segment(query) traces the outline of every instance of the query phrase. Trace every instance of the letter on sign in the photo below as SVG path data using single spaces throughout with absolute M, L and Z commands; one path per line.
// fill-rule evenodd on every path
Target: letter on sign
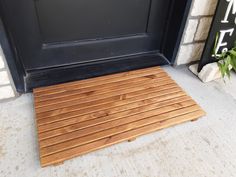
M 229 2 L 225 15 L 224 19 L 220 22 L 225 23 L 229 23 L 228 18 L 231 10 L 232 10 L 232 14 L 235 15 L 236 13 L 236 0 L 227 0 L 225 1 Z M 236 18 L 235 20 L 235 25 L 236 23 Z
M 222 47 L 227 46 L 227 42 L 223 42 L 224 38 L 226 34 L 226 33 L 230 33 L 229 34 L 231 37 L 234 31 L 234 28 L 227 30 L 222 30 L 220 31 L 220 35 L 216 49 L 215 54 L 216 56 L 221 46 Z M 228 51 L 228 48 L 223 48 L 222 52 Z

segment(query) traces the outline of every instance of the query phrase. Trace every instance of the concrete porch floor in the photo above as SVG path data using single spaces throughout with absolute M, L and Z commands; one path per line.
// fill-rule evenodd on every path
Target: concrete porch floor
M 236 171 L 236 75 L 234 74 L 229 82 L 225 83 L 221 80 L 205 84 L 201 83 L 186 67 L 180 68 L 164 67 L 165 69 L 180 86 L 196 101 L 200 104 L 203 109 L 207 112 L 207 116 L 193 123 L 190 122 L 163 130 L 144 136 L 140 137 L 135 141 L 130 143 L 126 142 L 116 145 L 67 161 L 63 165 L 40 168 L 35 124 L 34 120 L 33 99 L 32 94 L 26 94 L 14 100 L 0 104 L 0 177 L 6 177 L 73 177 L 77 176 L 86 177 L 116 177 L 120 176 L 125 177 L 235 177 Z

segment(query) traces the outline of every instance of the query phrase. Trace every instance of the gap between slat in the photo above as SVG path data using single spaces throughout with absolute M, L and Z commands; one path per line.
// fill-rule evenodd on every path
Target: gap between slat
M 136 102 L 111 109 L 106 109 L 102 111 L 98 111 L 93 113 L 83 115 L 83 116 L 74 114 L 74 117 L 68 118 L 69 119 L 64 119 L 61 121 L 54 122 L 38 126 L 38 130 L 39 134 L 50 131 L 76 124 L 80 123 L 80 126 L 84 125 L 86 128 L 85 124 L 90 121 L 95 120 L 96 122 L 102 118 L 106 117 L 122 112 L 139 108 L 139 109 L 143 107 L 144 106 L 148 106 L 154 104 L 156 104 L 162 106 L 165 104 L 172 104 L 176 102 L 177 101 L 182 100 L 184 101 L 188 99 L 192 99 L 188 96 L 185 95 L 181 96 L 168 99 L 163 99 L 165 100 L 158 99 L 156 97 L 149 99 Z
M 82 138 L 86 139 L 86 137 L 90 137 L 90 139 L 92 139 L 91 137 L 95 136 L 98 137 L 99 132 L 106 132 L 106 130 L 114 129 L 121 126 L 130 125 L 134 122 L 136 122 L 143 119 L 147 119 L 150 117 L 154 117 L 158 118 L 158 115 L 168 114 L 168 112 L 170 113 L 175 111 L 176 115 L 183 112 L 195 110 L 199 109 L 199 107 L 192 102 L 188 102 L 190 103 L 185 103 L 182 107 L 177 104 L 170 106 L 168 106 L 164 109 L 158 109 L 142 113 L 141 112 L 139 117 L 139 115 L 128 116 L 124 118 L 118 119 L 111 122 L 106 123 L 98 125 L 99 126 L 90 127 L 86 129 L 79 130 L 74 132 L 68 133 L 55 137 L 40 141 L 39 142 L 41 151 L 43 149 L 47 149 L 50 147 L 54 148 L 52 149 L 57 149 L 62 146 L 64 147 L 68 147 L 73 144 L 73 145 L 77 143 L 81 143 L 80 140 Z
M 58 97 L 59 98 L 67 96 L 74 95 L 82 93 L 90 92 L 96 90 L 101 90 L 114 87 L 115 86 L 119 86 L 121 85 L 133 83 L 141 81 L 146 81 L 151 80 L 156 78 L 159 79 L 165 78 L 169 78 L 169 77 L 166 73 L 162 72 L 157 75 L 154 74 L 150 75 L 146 75 L 139 78 L 123 80 L 115 82 L 107 83 L 100 83 L 100 85 L 97 85 L 85 88 L 77 86 L 72 86 L 74 87 L 63 90 L 56 90 L 53 92 L 52 92 L 35 97 L 35 102 L 38 102 L 46 100 L 54 99 Z
M 43 102 L 42 101 L 42 106 L 44 107 L 35 107 L 36 112 L 39 113 L 50 111 L 52 110 L 70 106 L 77 104 L 79 103 L 77 102 L 83 103 L 90 102 L 94 101 L 99 100 L 102 98 L 109 98 L 109 97 L 121 95 L 130 93 L 147 89 L 151 88 L 155 88 L 161 85 L 159 84 L 162 83 L 172 83 L 174 82 L 168 79 L 167 80 L 160 82 L 152 83 L 148 84 L 144 83 L 142 85 L 138 84 L 135 88 L 135 84 L 130 88 L 126 88 L 115 91 L 110 92 L 99 95 L 90 95 L 92 96 L 86 95 L 82 95 L 82 97 L 78 97 L 72 98 L 74 100 L 66 100 L 65 98 L 65 102 L 58 103 L 50 105 L 48 105 L 45 103 L 46 104 L 45 107 Z
M 192 98 L 186 96 L 177 99 L 165 100 L 164 102 L 160 102 L 148 104 L 144 106 L 144 105 L 134 108 L 125 110 L 120 112 L 108 114 L 97 118 L 89 119 L 80 120 L 80 116 L 76 117 L 78 119 L 77 122 L 74 122 L 68 125 L 66 125 L 58 127 L 54 129 L 50 129 L 46 131 L 40 132 L 40 128 L 38 131 L 39 131 L 39 139 L 42 140 L 56 136 L 66 133 L 72 132 L 78 130 L 84 129 L 90 127 L 115 120 L 125 117 L 135 115 L 155 109 L 165 107 L 163 106 L 168 106 L 176 104 L 181 104 L 181 103 L 186 101 L 190 101 L 191 99 Z M 41 126 L 43 127 L 41 128 L 45 130 L 45 126 Z M 63 125 L 63 122 L 61 122 L 62 124 Z
M 189 107 L 181 110 L 174 111 L 160 115 L 156 115 L 148 118 L 139 120 L 129 124 L 124 124 L 124 125 L 105 130 L 89 136 L 86 136 L 68 141 L 58 144 L 40 149 L 41 153 L 41 157 L 43 157 L 73 148 L 81 146 L 104 138 L 113 136 L 120 133 L 130 131 L 134 129 L 158 122 L 164 121 L 171 118 L 187 114 L 193 112 L 198 111 L 199 109 L 196 105 L 193 109 L 193 107 Z
M 162 122 L 153 123 L 153 124 L 142 127 L 138 129 L 134 129 L 134 130 L 122 133 L 112 137 L 105 138 L 101 140 L 88 144 L 85 145 L 81 147 L 76 147 L 69 150 L 58 153 L 44 157 L 40 157 L 41 164 L 43 167 L 57 163 L 59 163 L 77 156 L 81 155 L 97 150 L 125 141 L 145 134 L 151 133 L 155 131 L 185 122 L 190 120 L 195 119 L 204 115 L 205 114 L 201 111 L 195 111 L 197 112 L 190 113 L 186 115 L 179 116 L 178 118 L 169 119 Z
M 112 87 L 105 88 L 103 89 L 99 89 L 87 90 L 86 92 L 80 93 L 72 93 L 70 92 L 69 94 L 62 96 L 61 95 L 63 94 L 56 94 L 55 97 L 52 98 L 48 96 L 50 98 L 45 97 L 44 100 L 39 100 L 39 98 L 35 98 L 35 108 L 37 109 L 43 107 L 50 106 L 52 105 L 57 106 L 57 104 L 59 104 L 73 101 L 80 100 L 87 97 L 98 96 L 100 95 L 102 97 L 103 95 L 112 94 L 123 90 L 127 90 L 135 88 L 142 86 L 147 86 L 145 88 L 149 86 L 149 84 L 152 85 L 158 84 L 162 82 L 166 82 L 170 81 L 170 79 L 166 77 L 162 77 L 164 78 L 152 79 L 142 80 L 138 82 L 133 82 L 135 83 L 130 82 L 129 84 L 127 83 L 124 85 L 115 85 Z
M 56 120 L 65 119 L 66 115 L 73 113 L 72 114 L 76 111 L 77 111 L 76 116 L 80 111 L 79 115 L 83 115 L 87 113 L 91 113 L 97 111 L 115 107 L 135 102 L 148 99 L 159 96 L 162 96 L 175 93 L 177 94 L 176 96 L 178 96 L 177 92 L 182 92 L 182 90 L 178 87 L 174 85 L 168 85 L 170 86 L 157 89 L 153 89 L 152 92 L 147 92 L 146 94 L 145 90 L 140 92 L 131 93 L 122 95 L 119 95 L 115 97 L 107 98 L 95 101 L 94 102 L 93 104 L 89 103 L 82 103 L 68 107 L 42 113 L 37 113 L 37 120 L 39 125 L 42 120 L 40 119 L 43 119 L 51 121 L 52 119 Z M 168 89 L 168 91 L 165 90 Z

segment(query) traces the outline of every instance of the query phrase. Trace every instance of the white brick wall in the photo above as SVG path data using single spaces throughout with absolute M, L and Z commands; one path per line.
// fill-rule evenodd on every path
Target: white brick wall
M 5 62 L 5 58 L 3 52 L 1 48 L 1 45 L 0 47 L 0 101 L 4 99 L 6 99 L 10 98 L 15 97 L 16 94 L 15 93 L 14 86 L 12 82 L 11 81 L 10 77 L 8 73 L 8 68 L 6 66 Z
M 10 98 L 15 97 L 15 94 L 11 85 L 8 85 L 4 86 L 0 86 L 0 100 L 6 99 Z
M 176 60 L 176 65 L 186 64 L 199 60 L 203 51 L 204 45 L 208 35 L 210 28 L 212 20 L 216 7 L 218 0 L 193 0 L 193 2 L 186 25 L 185 30 Z

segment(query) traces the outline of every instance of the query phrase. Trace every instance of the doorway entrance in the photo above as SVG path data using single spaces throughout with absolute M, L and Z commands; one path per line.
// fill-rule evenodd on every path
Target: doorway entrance
M 10 64 L 15 65 L 18 71 L 18 76 L 13 75 L 14 80 L 18 79 L 16 85 L 18 92 L 26 92 L 38 87 L 50 85 L 93 77 L 130 70 L 173 63 L 182 33 L 184 24 L 190 4 L 189 0 L 91 0 L 0 0 L 1 17 L 11 46 L 12 53 L 14 53 L 14 62 L 9 62 Z

